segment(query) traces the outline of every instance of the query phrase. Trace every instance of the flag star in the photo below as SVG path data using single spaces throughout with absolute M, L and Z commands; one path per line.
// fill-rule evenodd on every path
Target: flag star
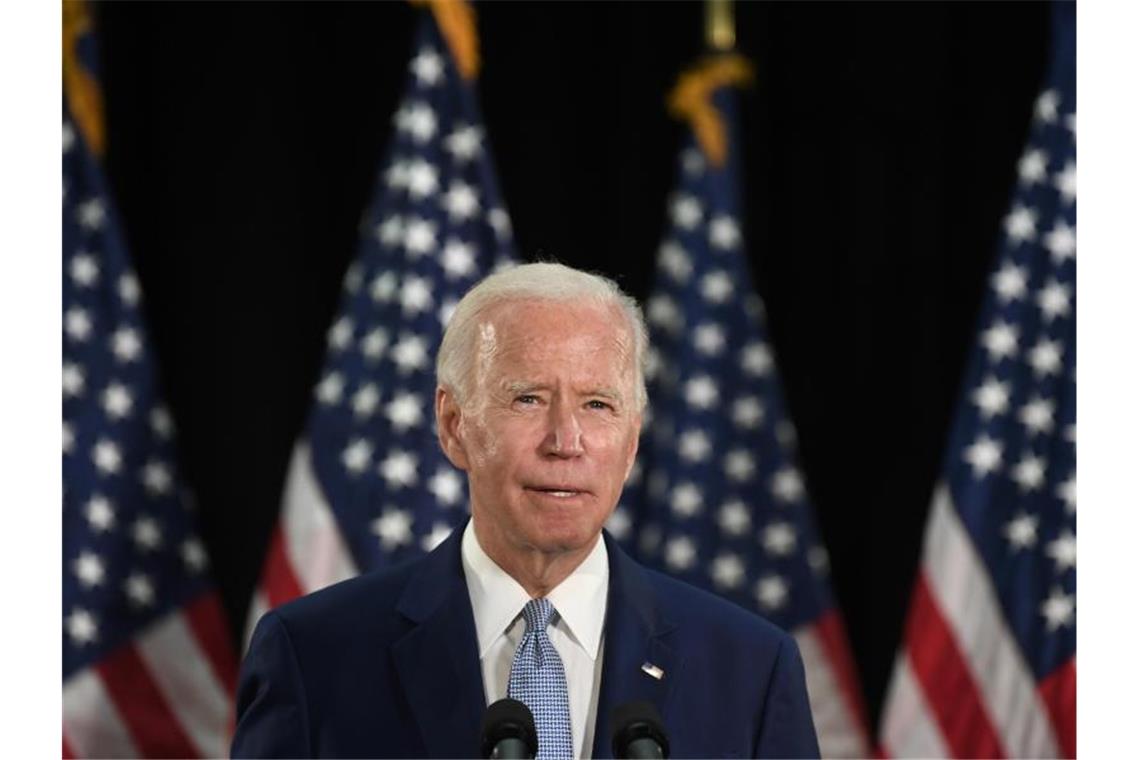
M 653 555 L 658 549 L 662 540 L 662 536 L 660 527 L 654 524 L 650 524 L 643 527 L 640 532 L 638 538 L 638 546 L 641 552 L 646 555 Z
M 718 511 L 717 520 L 718 525 L 723 532 L 731 536 L 738 537 L 745 535 L 751 527 L 751 519 L 748 509 L 741 500 L 732 500 L 722 505 Z
M 770 485 L 773 496 L 784 503 L 792 503 L 804 497 L 804 485 L 800 475 L 792 466 L 784 466 L 773 475 Z
M 421 549 L 425 552 L 429 552 L 436 548 L 438 545 L 448 538 L 452 531 L 451 526 L 441 522 L 434 522 L 431 531 L 423 536 L 420 541 Z
M 692 230 L 699 224 L 703 216 L 703 209 L 698 199 L 690 195 L 680 194 L 673 199 L 671 206 L 671 218 L 674 224 L 686 230 Z
M 756 470 L 754 458 L 747 450 L 738 449 L 730 452 L 725 456 L 723 464 L 725 472 L 733 481 L 742 482 L 752 478 Z
M 1034 491 L 1041 487 L 1045 478 L 1045 463 L 1043 458 L 1026 454 L 1013 468 L 1012 477 L 1023 491 Z
M 371 461 L 372 447 L 368 441 L 362 438 L 357 438 L 343 450 L 341 458 L 342 463 L 351 475 L 358 475 L 365 471 Z
M 386 303 L 392 300 L 397 291 L 398 281 L 394 272 L 389 271 L 377 276 L 372 282 L 370 286 L 370 297 L 377 303 Z
M 695 328 L 693 334 L 693 342 L 699 352 L 708 356 L 717 356 L 723 351 L 726 341 L 723 329 L 717 323 L 704 323 Z
M 138 607 L 149 607 L 154 604 L 155 594 L 153 582 L 145 575 L 139 572 L 134 572 L 127 577 L 124 583 L 124 589 L 131 604 Z
M 1036 235 L 1036 215 L 1032 210 L 1018 204 L 1006 218 L 1004 224 L 1006 233 L 1010 240 L 1014 244 L 1035 239 Z
M 1022 267 L 1007 261 L 1002 267 L 992 278 L 992 284 L 1001 301 L 1005 303 L 1020 299 L 1025 295 L 1027 288 L 1027 271 Z
M 189 571 L 193 573 L 197 573 L 205 570 L 208 564 L 208 559 L 205 549 L 200 540 L 192 537 L 185 540 L 182 544 L 180 550 L 181 558 Z
M 1059 484 L 1055 492 L 1056 496 L 1065 503 L 1066 512 L 1070 514 L 1075 514 L 1076 508 L 1076 488 L 1075 473 L 1072 473 L 1067 480 Z
M 407 176 L 408 164 L 405 160 L 397 158 L 390 165 L 385 172 L 385 182 L 390 189 L 397 190 L 407 187 Z M 401 118 L 399 113 L 397 113 L 397 121 Z
M 677 334 L 684 329 L 684 318 L 675 301 L 664 293 L 659 293 L 651 297 L 647 305 L 647 317 L 650 323 L 660 327 L 673 334 Z
M 389 488 L 409 487 L 415 484 L 417 480 L 417 471 L 418 461 L 414 454 L 397 449 L 390 451 L 387 457 L 380 463 L 379 472 L 387 482 Z
M 1068 316 L 1071 312 L 1070 298 L 1071 294 L 1071 288 L 1052 278 L 1039 292 L 1037 299 L 1037 304 L 1042 313 L 1042 318 L 1048 323 L 1057 317 Z
M 429 310 L 433 303 L 431 292 L 431 283 L 426 277 L 407 276 L 401 289 L 400 296 L 401 306 L 404 313 L 409 315 Z
M 70 123 L 65 121 L 62 125 L 62 151 L 65 153 L 69 151 L 74 146 L 75 138 L 75 134 L 74 129 Z
M 460 221 L 472 218 L 478 213 L 480 206 L 477 193 L 473 187 L 457 180 L 452 182 L 442 200 L 442 204 L 451 219 Z
M 1054 175 L 1054 187 L 1059 193 L 1063 201 L 1067 205 L 1071 204 L 1076 200 L 1077 184 L 1075 161 L 1069 160 L 1058 174 Z
M 399 393 L 386 405 L 386 415 L 394 430 L 401 434 L 413 427 L 419 426 L 423 420 L 423 413 L 420 397 L 414 394 L 406 393 Z
M 442 78 L 444 71 L 444 63 L 442 58 L 433 50 L 429 48 L 424 48 L 413 58 L 409 68 L 416 78 L 419 84 L 429 86 L 437 84 Z
M 336 372 L 332 372 L 325 377 L 318 385 L 316 391 L 317 400 L 323 404 L 330 405 L 339 403 L 342 398 L 344 387 L 344 381 L 341 375 Z
M 412 526 L 413 522 L 411 514 L 407 511 L 389 507 L 377 518 L 371 522 L 371 529 L 378 537 L 384 549 L 389 551 L 399 546 L 411 543 L 413 536 Z
M 460 476 L 453 470 L 447 467 L 441 466 L 429 481 L 428 488 L 439 503 L 445 506 L 456 506 L 463 497 L 463 485 Z
M 389 337 L 386 331 L 382 328 L 377 327 L 373 329 L 361 340 L 360 346 L 362 354 L 370 361 L 375 361 L 382 357 L 384 351 L 388 343 Z
M 358 418 L 367 418 L 373 414 L 379 402 L 380 394 L 378 389 L 374 383 L 367 383 L 356 391 L 353 395 L 351 403 L 354 415 Z
M 1021 407 L 1019 414 L 1019 420 L 1025 427 L 1029 436 L 1051 432 L 1054 426 L 1054 405 L 1052 401 L 1036 396 Z
M 1076 113 L 1073 112 L 1066 115 L 1063 120 L 1065 128 L 1071 132 L 1074 138 L 1076 137 L 1076 131 L 1077 127 L 1076 122 Z
M 437 317 L 442 328 L 446 329 L 454 312 L 458 305 L 458 301 L 453 297 L 447 297 L 441 303 L 437 313 Z
M 124 326 L 114 332 L 111 339 L 112 352 L 120 362 L 128 363 L 137 359 L 142 351 L 142 344 L 137 330 L 129 326 Z
M 120 299 L 129 306 L 133 306 L 137 305 L 141 295 L 141 290 L 137 278 L 132 274 L 126 273 L 121 275 L 118 281 L 118 291 Z
M 435 113 L 426 103 L 415 103 L 408 108 L 404 115 L 403 122 L 404 129 L 410 134 L 416 143 L 423 144 L 430 140 L 435 134 L 438 126 Z
M 102 396 L 102 405 L 107 416 L 112 420 L 119 420 L 129 415 L 133 406 L 133 399 L 126 387 L 120 383 L 112 382 L 105 389 Z
M 170 439 L 174 432 L 174 426 L 173 421 L 166 407 L 158 406 L 151 411 L 149 418 L 150 425 L 152 429 L 158 437 L 166 440 Z
M 753 396 L 749 396 L 737 400 L 733 403 L 732 418 L 734 425 L 743 429 L 750 430 L 758 428 L 763 422 L 765 415 L 765 410 L 759 399 Z
M 448 135 L 444 142 L 445 148 L 458 161 L 466 161 L 475 157 L 481 148 L 482 134 L 478 128 L 468 125 L 458 127 Z
M 1046 620 L 1046 626 L 1049 632 L 1054 632 L 1061 627 L 1072 625 L 1074 621 L 1075 607 L 1075 597 L 1064 593 L 1059 587 L 1054 587 L 1049 597 L 1043 601 L 1039 609 L 1040 613 Z
M 75 607 L 68 616 L 65 623 L 67 628 L 68 634 L 74 645 L 79 646 L 93 642 L 98 639 L 98 626 L 96 618 L 86 609 Z
M 509 218 L 506 212 L 501 208 L 494 208 L 488 211 L 487 220 L 499 239 L 507 239 L 511 234 L 511 226 Z M 498 263 L 510 266 L 510 262 L 504 260 Z
M 662 244 L 659 253 L 659 265 L 677 284 L 684 284 L 691 278 L 693 266 L 691 259 L 683 247 L 675 241 L 669 240 Z
M 360 262 L 356 261 L 351 264 L 346 272 L 344 282 L 344 288 L 347 293 L 355 295 L 359 290 L 363 280 L 363 268 Z
M 740 360 L 742 369 L 747 373 L 755 377 L 762 377 L 768 374 L 772 367 L 773 361 L 771 353 L 766 344 L 762 342 L 752 342 L 741 351 Z
M 431 253 L 437 248 L 436 226 L 433 222 L 418 218 L 409 220 L 405 229 L 405 235 L 404 244 L 410 256 L 414 258 Z
M 446 276 L 450 279 L 469 277 L 475 270 L 475 254 L 472 246 L 455 238 L 450 238 L 442 251 L 441 264 Z
M 693 482 L 683 482 L 674 487 L 670 499 L 671 509 L 679 516 L 683 518 L 692 517 L 701 511 L 703 504 L 703 496 L 700 490 Z
M 1037 542 L 1038 517 L 1021 512 L 1005 525 L 1003 532 L 1009 543 L 1011 550 L 1015 552 L 1021 549 L 1032 548 Z
M 352 320 L 345 316 L 337 320 L 328 331 L 327 340 L 330 347 L 335 350 L 342 351 L 346 349 L 352 342 L 354 327 Z
M 68 422 L 64 421 L 62 427 L 62 449 L 64 454 L 70 454 L 74 447 L 74 433 L 71 426 Z
M 117 474 L 121 466 L 121 454 L 119 448 L 114 442 L 107 439 L 100 439 L 93 448 L 93 460 L 96 467 L 102 474 Z
M 93 256 L 87 253 L 79 253 L 72 258 L 69 269 L 71 277 L 79 287 L 89 287 L 93 285 L 97 282 L 99 273 L 99 268 Z
M 1002 448 L 1001 443 L 990 438 L 983 433 L 965 450 L 964 457 L 965 461 L 973 467 L 975 477 L 982 477 L 997 470 L 1001 466 L 1002 458 Z
M 693 567 L 697 558 L 697 552 L 692 539 L 684 535 L 670 538 L 666 543 L 664 551 L 664 559 L 669 568 L 676 572 L 683 572 Z
M 85 384 L 85 377 L 80 367 L 73 363 L 64 361 L 62 373 L 62 394 L 64 399 L 79 396 L 84 392 Z
M 717 404 L 719 397 L 719 390 L 714 380 L 707 375 L 699 375 L 686 382 L 684 393 L 686 403 L 695 408 L 705 410 L 713 408 Z
M 735 249 L 740 245 L 741 235 L 738 225 L 733 218 L 727 215 L 718 215 L 710 220 L 709 229 L 709 242 L 712 247 L 727 250 Z
M 89 230 L 99 229 L 104 223 L 106 216 L 106 210 L 102 201 L 98 198 L 93 198 L 79 205 L 78 210 L 78 220 L 81 226 Z
M 997 362 L 1003 359 L 1015 356 L 1017 352 L 1018 342 L 1018 328 L 999 319 L 992 324 L 982 335 L 982 343 L 989 354 L 991 362 Z
M 106 497 L 96 494 L 86 504 L 85 516 L 92 530 L 99 533 L 109 530 L 114 526 L 115 519 L 112 504 Z
M 398 369 L 403 375 L 415 370 L 421 370 L 427 366 L 428 359 L 426 342 L 421 336 L 410 334 L 404 334 L 392 348 L 390 354 Z
M 1008 409 L 1010 394 L 1010 388 L 1008 383 L 1002 382 L 991 374 L 980 387 L 973 392 L 972 399 L 984 419 L 988 420 L 999 414 L 1005 413 Z
M 797 545 L 797 536 L 793 525 L 787 522 L 774 522 L 765 527 L 761 535 L 761 543 L 767 553 L 777 557 L 786 557 L 793 553 Z
M 779 575 L 769 574 L 758 580 L 754 590 L 757 600 L 763 609 L 770 612 L 780 609 L 786 603 L 788 595 L 788 585 Z
M 1054 123 L 1057 119 L 1057 113 L 1060 102 L 1059 94 L 1054 90 L 1048 90 L 1040 94 L 1036 102 L 1034 110 L 1035 118 L 1046 123 Z
M 695 176 L 703 172 L 705 168 L 705 161 L 699 150 L 692 148 L 688 148 L 682 154 L 681 159 L 683 171 L 688 175 Z
M 734 289 L 731 277 L 724 271 L 718 270 L 706 274 L 701 280 L 700 291 L 703 298 L 709 302 L 715 304 L 725 303 L 732 294 Z
M 738 555 L 730 553 L 724 553 L 717 556 L 710 565 L 710 573 L 716 586 L 723 590 L 734 589 L 739 587 L 745 579 L 746 573 L 744 563 Z
M 1062 352 L 1060 341 L 1051 341 L 1042 337 L 1029 353 L 1029 363 L 1038 377 L 1056 374 L 1061 370 Z
M 818 545 L 811 547 L 807 554 L 807 560 L 810 567 L 819 575 L 826 575 L 830 567 L 830 561 L 826 550 L 823 546 Z
M 411 197 L 415 199 L 422 199 L 436 192 L 438 188 L 438 172 L 433 165 L 421 159 L 417 159 L 408 165 L 405 176 L 406 186 Z
M 153 518 L 145 517 L 141 517 L 132 525 L 132 538 L 139 547 L 144 550 L 154 550 L 160 547 L 162 542 L 162 535 L 158 524 Z
M 91 319 L 86 311 L 80 307 L 74 306 L 64 314 L 64 328 L 69 337 L 78 342 L 83 342 L 88 338 L 92 329 Z
M 1041 182 L 1045 180 L 1048 160 L 1046 153 L 1039 149 L 1030 149 L 1020 159 L 1018 165 L 1019 182 L 1030 186 L 1037 182 Z
M 1066 259 L 1075 258 L 1076 244 L 1075 229 L 1062 220 L 1057 220 L 1053 228 L 1045 237 L 1045 246 L 1050 252 L 1054 261 L 1057 265 L 1062 264 Z
M 169 466 L 160 461 L 152 460 L 146 463 L 142 470 L 142 481 L 147 492 L 153 495 L 163 495 L 168 494 L 172 491 L 173 477 Z
M 695 463 L 705 461 L 711 452 L 712 444 L 707 435 L 702 430 L 688 430 L 679 437 L 678 444 L 678 451 L 681 458 L 688 462 Z
M 1061 573 L 1076 567 L 1077 551 L 1076 538 L 1070 530 L 1064 528 L 1057 538 L 1047 544 L 1045 552 L 1055 563 L 1055 572 Z
M 393 214 L 384 219 L 380 224 L 378 224 L 375 231 L 376 237 L 380 243 L 386 246 L 393 247 L 401 244 L 404 238 L 403 220 L 400 216 Z
M 84 551 L 73 561 L 72 568 L 81 585 L 88 589 L 101 585 L 105 579 L 105 567 L 97 555 L 92 552 Z
M 605 524 L 605 529 L 611 533 L 618 541 L 623 541 L 628 538 L 632 527 L 632 521 L 627 511 L 620 503 L 607 520 Z

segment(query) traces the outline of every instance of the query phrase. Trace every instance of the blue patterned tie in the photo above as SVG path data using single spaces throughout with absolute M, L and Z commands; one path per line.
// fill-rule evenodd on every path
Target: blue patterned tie
M 513 659 L 507 695 L 526 704 L 534 715 L 539 742 L 536 760 L 570 760 L 573 756 L 571 727 L 567 681 L 561 659 L 547 634 L 547 628 L 555 608 L 547 598 L 540 598 L 529 601 L 523 609 L 526 628 Z

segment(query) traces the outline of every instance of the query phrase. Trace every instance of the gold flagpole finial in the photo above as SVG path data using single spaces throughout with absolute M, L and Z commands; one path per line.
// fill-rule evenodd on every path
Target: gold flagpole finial
M 705 7 L 705 22 L 706 44 L 710 50 L 718 52 L 729 52 L 735 48 L 735 28 L 734 9 L 732 0 L 706 0 Z

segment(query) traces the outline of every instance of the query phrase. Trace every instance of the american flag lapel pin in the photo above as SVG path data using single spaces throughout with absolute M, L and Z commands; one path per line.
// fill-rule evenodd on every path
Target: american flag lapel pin
M 661 680 L 664 675 L 664 671 L 659 667 L 647 661 L 641 666 L 641 670 L 648 675 L 656 680 Z

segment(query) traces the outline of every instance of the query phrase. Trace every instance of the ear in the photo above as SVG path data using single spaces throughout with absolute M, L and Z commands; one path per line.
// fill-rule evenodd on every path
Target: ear
M 437 424 L 437 433 L 440 445 L 445 455 L 453 465 L 462 470 L 468 470 L 468 458 L 466 450 L 466 445 L 459 433 L 461 424 L 462 410 L 453 393 L 439 385 L 436 390 L 435 403 L 435 409 Z

